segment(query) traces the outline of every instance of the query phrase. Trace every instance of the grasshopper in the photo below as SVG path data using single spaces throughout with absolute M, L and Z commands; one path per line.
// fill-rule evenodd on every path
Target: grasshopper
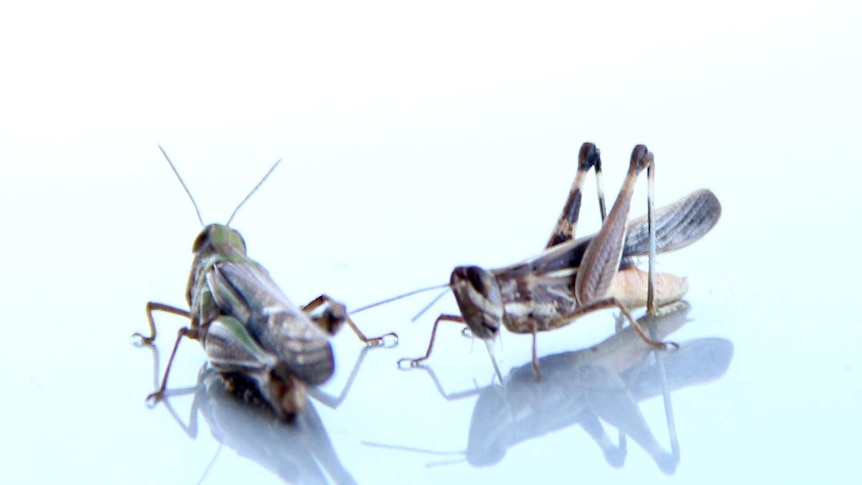
M 489 350 L 502 325 L 511 332 L 532 334 L 532 366 L 537 379 L 541 379 L 536 347 L 536 333 L 567 325 L 582 315 L 605 308 L 617 308 L 644 341 L 657 348 L 677 345 L 651 339 L 628 311 L 631 307 L 646 306 L 649 314 L 658 313 L 658 307 L 681 299 L 687 290 L 687 280 L 668 274 L 655 274 L 655 253 L 679 249 L 699 239 L 714 226 L 720 216 L 721 208 L 717 198 L 707 190 L 697 191 L 657 211 L 653 208 L 654 158 L 644 145 L 637 145 L 633 150 L 626 179 L 613 207 L 597 234 L 575 241 L 574 235 L 580 207 L 582 185 L 587 172 L 595 166 L 601 208 L 604 213 L 600 151 L 591 143 L 584 143 L 580 150 L 577 175 L 572 185 L 567 202 L 544 252 L 521 263 L 489 271 L 477 266 L 458 266 L 451 273 L 449 286 L 459 307 L 460 315 L 442 314 L 435 320 L 426 354 L 422 357 L 399 359 L 398 365 L 416 366 L 430 357 L 438 325 L 446 321 L 466 324 L 471 334 L 485 341 Z M 637 177 L 646 169 L 649 183 L 648 216 L 626 222 Z M 634 267 L 629 258 L 647 253 L 650 257 L 648 275 Z
M 148 336 L 138 333 L 132 335 L 137 344 L 152 344 L 157 336 L 152 312 L 159 311 L 189 318 L 190 324 L 179 330 L 159 388 L 146 399 L 153 405 L 164 396 L 170 369 L 182 338 L 188 338 L 200 341 L 211 365 L 230 386 L 235 377 L 256 382 L 263 397 L 282 418 L 291 418 L 301 411 L 305 401 L 307 385 L 318 385 L 328 380 L 334 372 L 334 355 L 329 339 L 345 322 L 366 345 L 397 344 L 397 334 L 389 333 L 379 337 L 367 338 L 350 318 L 342 304 L 323 294 L 301 308 L 296 307 L 277 286 L 263 266 L 248 257 L 244 238 L 229 225 L 237 212 L 279 164 L 279 160 L 236 208 L 226 224 L 205 225 L 193 243 L 194 258 L 188 282 L 186 296 L 189 310 L 155 302 L 147 302 L 146 309 L 150 332 Z M 203 227 L 203 220 L 191 193 L 163 148 L 159 147 L 193 204 Z

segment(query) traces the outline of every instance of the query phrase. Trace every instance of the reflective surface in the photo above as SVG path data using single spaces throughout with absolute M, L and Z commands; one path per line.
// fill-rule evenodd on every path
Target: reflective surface
M 149 5 L 146 11 L 124 12 L 99 3 L 0 11 L 4 76 L 0 98 L 0 217 L 5 258 L 0 277 L 4 322 L 1 468 L 9 482 L 61 482 L 73 477 L 92 483 L 385 483 L 680 482 L 689 483 L 859 481 L 854 431 L 860 427 L 860 327 L 853 303 L 859 288 L 854 242 L 860 204 L 856 138 L 860 132 L 859 7 L 839 2 L 725 4 L 711 11 L 669 3 L 581 8 L 544 5 L 529 11 L 457 4 L 416 12 L 392 3 L 340 10 L 244 11 Z M 658 258 L 659 270 L 690 277 L 687 314 L 657 325 L 682 347 L 657 356 L 625 333 L 614 335 L 614 311 L 601 312 L 539 336 L 537 344 L 545 381 L 532 380 L 530 337 L 505 333 L 493 349 L 505 380 L 500 386 L 483 345 L 461 335 L 459 325 L 442 325 L 428 367 L 399 371 L 396 360 L 424 353 L 436 314 L 458 312 L 450 294 L 411 324 L 433 292 L 356 314 L 356 322 L 370 335 L 398 331 L 399 346 L 367 350 L 348 330 L 333 338 L 337 371 L 293 424 L 279 421 L 248 392 L 237 398 L 204 369 L 204 354 L 195 341 L 180 346 L 166 402 L 149 410 L 143 400 L 154 388 L 154 351 L 129 344 L 130 334 L 146 329 L 146 301 L 183 306 L 193 239 L 199 230 L 192 206 L 156 147 L 166 146 L 208 221 L 223 222 L 275 159 L 286 160 L 232 223 L 289 297 L 300 305 L 324 292 L 354 308 L 415 288 L 445 283 L 455 265 L 506 266 L 537 254 L 553 228 L 574 174 L 578 146 L 587 139 L 602 148 L 607 197 L 617 195 L 633 145 L 644 142 L 656 156 L 658 206 L 705 186 L 723 202 L 722 220 L 701 242 Z M 163 367 L 181 317 L 159 316 L 158 365 Z M 578 232 L 584 236 L 599 228 L 597 204 L 589 182 Z M 645 183 L 640 182 L 631 215 L 645 213 Z
M 630 327 L 594 347 L 550 355 L 539 359 L 542 381 L 537 380 L 531 363 L 512 369 L 502 385 L 493 385 L 457 396 L 447 396 L 432 370 L 427 369 L 447 401 L 477 394 L 469 429 L 465 458 L 470 465 L 480 467 L 490 466 L 502 462 L 509 447 L 578 424 L 602 451 L 608 464 L 616 468 L 623 467 L 626 456 L 626 437 L 632 439 L 649 454 L 664 473 L 673 474 L 679 461 L 679 448 L 673 422 L 671 391 L 716 379 L 724 374 L 732 358 L 732 344 L 726 339 L 703 338 L 685 342 L 673 352 L 652 352 Z M 671 446 L 663 448 L 657 441 L 638 406 L 638 401 L 663 395 Z M 654 320 L 642 319 L 643 325 L 652 325 L 653 335 L 665 339 L 685 322 L 689 307 L 683 302 L 665 310 L 672 312 Z M 603 428 L 602 421 L 621 431 L 618 443 L 613 443 Z

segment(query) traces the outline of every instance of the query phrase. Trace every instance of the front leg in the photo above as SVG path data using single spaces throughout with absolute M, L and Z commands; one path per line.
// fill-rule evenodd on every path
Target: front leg
M 149 405 L 153 406 L 161 400 L 164 396 L 171 367 L 181 340 L 185 337 L 196 340 L 200 339 L 198 330 L 187 327 L 184 327 L 178 330 L 177 336 L 160 385 L 157 391 L 147 396 L 146 400 Z
M 374 346 L 382 345 L 387 347 L 397 345 L 398 341 L 398 336 L 395 332 L 390 332 L 381 336 L 369 338 L 362 332 L 349 316 L 344 305 L 328 296 L 324 294 L 319 296 L 301 308 L 313 323 L 330 335 L 335 335 L 340 329 L 345 322 L 350 327 L 361 341 L 367 345 Z
M 154 302 L 147 302 L 146 309 L 150 331 L 150 336 L 145 336 L 142 334 L 137 332 L 132 335 L 132 340 L 134 344 L 138 346 L 145 345 L 149 345 L 153 343 L 156 337 L 156 329 L 153 316 L 153 311 L 161 311 L 189 318 L 192 318 L 189 312 L 185 310 L 165 304 Z
M 463 317 L 454 315 L 442 314 L 435 320 L 433 327 L 427 350 L 423 357 L 415 358 L 405 358 L 399 359 L 397 363 L 399 368 L 402 368 L 402 363 L 409 363 L 409 367 L 416 367 L 429 358 L 431 354 L 438 326 L 441 321 L 447 321 L 464 324 L 466 323 Z
M 161 311 L 185 317 L 186 318 L 191 318 L 190 312 L 176 307 L 160 303 L 152 302 L 147 302 L 146 309 L 150 331 L 150 336 L 145 336 L 139 332 L 132 335 L 133 342 L 137 345 L 152 345 L 156 337 L 156 329 L 153 316 L 153 311 Z M 199 339 L 199 331 L 192 321 L 192 327 L 184 327 L 179 330 L 166 368 L 160 386 L 157 382 L 157 391 L 147 396 L 147 402 L 151 405 L 155 405 L 164 395 L 170 370 L 179 345 L 183 337 L 194 339 Z

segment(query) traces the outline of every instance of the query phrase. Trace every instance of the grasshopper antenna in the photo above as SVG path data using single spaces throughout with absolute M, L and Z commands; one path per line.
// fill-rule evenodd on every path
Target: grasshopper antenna
M 370 304 L 361 307 L 355 310 L 351 310 L 350 313 L 354 314 L 379 306 L 427 291 L 444 288 L 449 288 L 448 283 L 443 285 L 437 285 L 429 287 L 426 287 L 414 290 L 392 297 Z M 446 292 L 444 292 L 433 301 L 436 302 Z
M 407 446 L 386 444 L 367 441 L 360 442 L 366 446 L 384 449 L 403 451 L 439 456 L 454 456 L 454 458 L 427 463 L 426 468 L 451 465 L 467 461 L 466 455 L 466 451 L 441 451 Z
M 158 145 L 160 150 L 167 161 L 187 194 L 193 205 L 199 221 L 202 227 L 204 223 L 199 209 L 197 204 L 190 191 L 186 184 L 168 155 L 162 146 Z
M 439 456 L 460 456 L 460 458 L 453 458 L 448 460 L 429 463 L 425 467 L 446 466 L 444 465 L 454 464 L 466 461 L 466 451 L 445 451 L 433 450 L 416 447 L 397 445 L 393 445 L 368 441 L 362 441 L 361 443 L 366 446 L 384 449 L 403 451 Z
M 281 162 L 283 159 L 278 159 L 272 166 L 269 170 L 246 196 L 236 207 L 225 225 L 229 227 L 232 220 L 240 209 L 260 187 L 267 179 Z
M 394 445 L 363 440 L 361 443 L 366 446 L 377 448 L 395 450 L 442 456 L 455 455 L 464 455 L 466 451 L 447 451 L 433 450 L 424 448 L 399 445 Z
M 448 292 L 447 289 L 440 293 L 433 299 L 424 307 L 411 319 L 411 324 L 417 320 L 438 301 Z

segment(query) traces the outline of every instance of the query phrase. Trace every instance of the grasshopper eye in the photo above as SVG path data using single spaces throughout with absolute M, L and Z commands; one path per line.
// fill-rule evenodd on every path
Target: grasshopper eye
M 246 254 L 246 244 L 243 237 L 238 231 L 231 229 L 230 243 L 231 247 L 244 254 Z
M 202 230 L 196 238 L 193 244 L 192 252 L 195 253 L 199 252 L 202 248 L 209 244 L 210 237 L 209 230 L 210 226 L 207 226 Z
M 467 279 L 475 291 L 481 294 L 486 294 L 490 288 L 494 286 L 495 282 L 492 276 L 486 271 L 478 267 L 473 266 L 465 269 Z

